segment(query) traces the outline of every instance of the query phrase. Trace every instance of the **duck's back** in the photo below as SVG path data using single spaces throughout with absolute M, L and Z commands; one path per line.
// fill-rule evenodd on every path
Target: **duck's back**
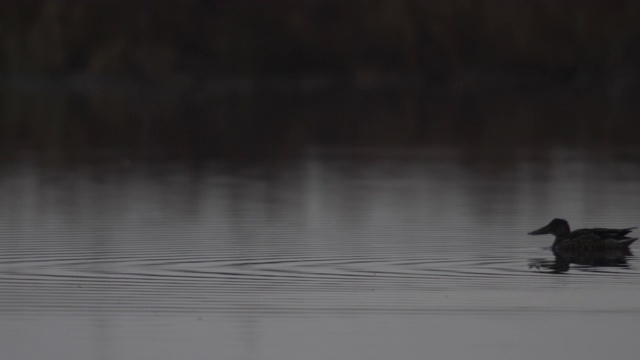
M 594 234 L 603 239 L 608 239 L 623 240 L 630 239 L 625 236 L 637 227 L 632 227 L 630 228 L 618 229 L 598 228 L 582 229 L 576 230 L 569 235 L 574 236 L 590 234 Z
M 575 230 L 565 237 L 556 239 L 553 245 L 553 249 L 562 249 L 582 251 L 597 251 L 605 249 L 626 248 L 638 239 L 625 236 L 634 228 L 620 229 L 592 228 L 594 229 L 583 229 Z

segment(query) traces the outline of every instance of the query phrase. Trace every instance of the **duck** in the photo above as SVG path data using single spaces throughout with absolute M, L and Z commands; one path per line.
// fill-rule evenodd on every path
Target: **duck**
M 536 235 L 551 234 L 556 236 L 555 240 L 552 246 L 554 253 L 562 251 L 583 251 L 590 252 L 614 249 L 628 249 L 630 245 L 638 239 L 627 236 L 635 227 L 621 229 L 595 228 L 581 229 L 570 231 L 569 223 L 563 219 L 555 218 L 550 223 L 539 229 L 529 232 L 528 235 Z

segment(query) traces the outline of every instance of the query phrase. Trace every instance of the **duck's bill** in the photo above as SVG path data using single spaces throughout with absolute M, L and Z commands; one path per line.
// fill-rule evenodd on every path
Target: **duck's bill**
M 545 226 L 541 228 L 530 232 L 529 231 L 528 235 L 535 235 L 548 234 L 550 231 L 549 226 Z

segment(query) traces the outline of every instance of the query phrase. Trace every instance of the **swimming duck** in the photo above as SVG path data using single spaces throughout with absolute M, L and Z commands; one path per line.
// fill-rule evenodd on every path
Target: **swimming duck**
M 596 251 L 610 249 L 622 249 L 627 248 L 638 239 L 625 236 L 635 227 L 620 229 L 594 228 L 586 229 L 579 229 L 571 232 L 567 220 L 555 218 L 549 224 L 539 229 L 528 233 L 530 235 L 552 234 L 556 236 L 555 240 L 552 246 L 553 252 L 562 250 L 571 251 Z

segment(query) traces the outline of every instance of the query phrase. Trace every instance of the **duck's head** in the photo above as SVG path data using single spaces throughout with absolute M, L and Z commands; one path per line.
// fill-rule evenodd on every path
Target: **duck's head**
M 550 223 L 545 226 L 541 228 L 528 233 L 530 235 L 552 234 L 556 236 L 555 237 L 568 235 L 570 232 L 570 228 L 568 222 L 563 219 L 554 218 Z

